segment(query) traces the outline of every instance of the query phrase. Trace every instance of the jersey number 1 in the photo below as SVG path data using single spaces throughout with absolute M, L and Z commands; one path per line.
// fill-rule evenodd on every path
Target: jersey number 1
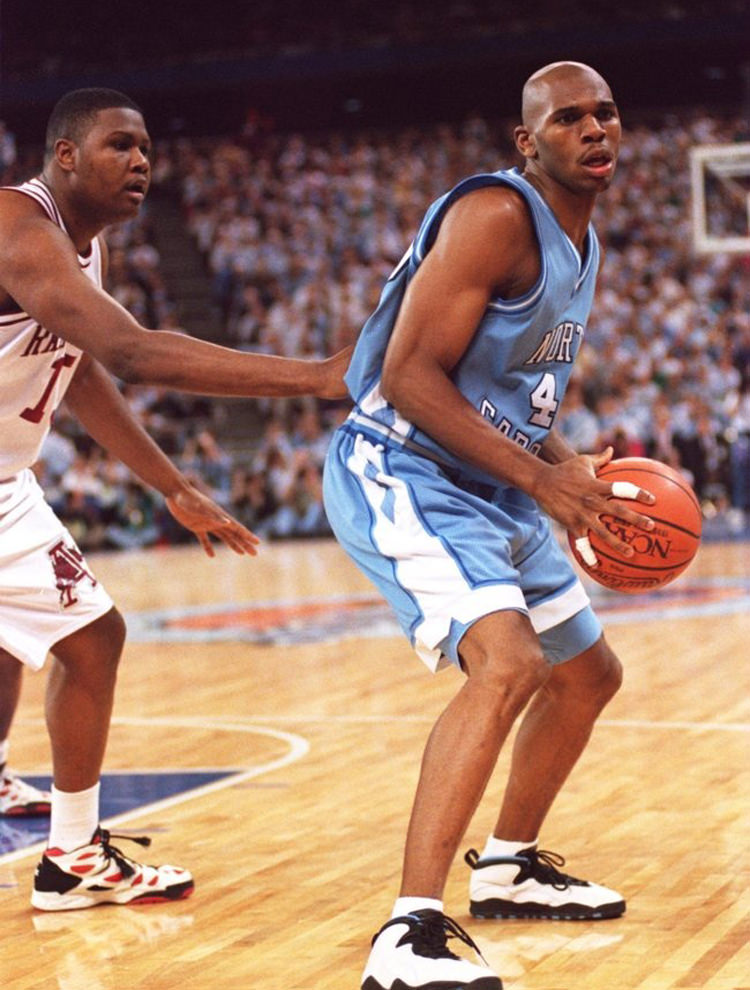
M 21 412 L 20 416 L 31 423 L 38 424 L 43 418 L 46 406 L 51 394 L 53 388 L 63 368 L 75 365 L 76 357 L 65 353 L 51 364 L 52 373 L 41 397 L 38 403 L 33 407 L 28 407 Z

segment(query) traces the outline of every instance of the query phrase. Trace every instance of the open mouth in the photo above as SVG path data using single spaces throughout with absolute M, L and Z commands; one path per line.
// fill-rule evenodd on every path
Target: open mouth
M 609 153 L 602 151 L 603 152 L 589 155 L 582 161 L 582 165 L 590 172 L 597 175 L 604 175 L 608 174 L 613 170 L 614 164 L 613 159 Z

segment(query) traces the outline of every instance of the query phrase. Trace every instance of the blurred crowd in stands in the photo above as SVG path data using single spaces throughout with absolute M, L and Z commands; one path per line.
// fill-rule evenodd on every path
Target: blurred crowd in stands
M 153 178 L 159 194 L 178 197 L 188 233 L 200 250 L 230 346 L 289 355 L 327 355 L 353 340 L 377 301 L 382 285 L 410 242 L 427 205 L 464 175 L 518 164 L 511 142 L 512 124 L 472 117 L 461 124 L 354 134 L 280 134 L 250 115 L 246 129 L 234 139 L 179 139 L 156 146 Z M 723 517 L 736 532 L 750 524 L 750 254 L 696 255 L 691 239 L 689 149 L 695 144 L 749 141 L 748 122 L 699 113 L 661 118 L 627 129 L 616 181 L 598 205 L 594 223 L 607 251 L 597 301 L 558 425 L 577 451 L 593 451 L 612 443 L 618 456 L 647 455 L 679 467 L 694 485 L 707 517 Z M 260 403 L 262 428 L 238 451 L 225 449 L 213 402 L 154 389 L 126 390 L 150 432 L 187 473 L 259 535 L 274 538 L 324 535 L 329 532 L 321 502 L 321 472 L 328 436 L 348 410 L 346 404 L 277 400 Z M 96 448 L 63 413 L 38 465 L 52 502 L 85 549 L 151 545 L 183 539 L 158 499 Z M 156 330 L 176 326 L 175 306 L 161 273 L 148 206 L 140 219 L 110 231 L 110 290 L 143 324 Z M 4 157 L 7 181 L 19 170 Z

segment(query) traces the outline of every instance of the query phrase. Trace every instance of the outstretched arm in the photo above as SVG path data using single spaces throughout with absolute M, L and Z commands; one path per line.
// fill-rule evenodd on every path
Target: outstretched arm
M 84 356 L 66 393 L 68 406 L 94 440 L 129 467 L 139 478 L 165 496 L 167 507 L 177 521 L 195 534 L 207 554 L 214 556 L 211 536 L 216 537 L 237 553 L 255 555 L 258 538 L 188 481 L 156 444 L 137 420 L 107 372 L 94 359 Z
M 81 271 L 75 250 L 68 236 L 47 218 L 32 200 L 11 190 L 0 191 L 0 285 L 38 324 L 89 354 L 120 379 L 130 383 L 157 384 L 198 394 L 232 396 L 283 396 L 314 395 L 331 399 L 346 396 L 343 375 L 348 363 L 349 349 L 328 360 L 303 360 L 240 352 L 175 332 L 147 330 L 103 290 L 96 287 Z

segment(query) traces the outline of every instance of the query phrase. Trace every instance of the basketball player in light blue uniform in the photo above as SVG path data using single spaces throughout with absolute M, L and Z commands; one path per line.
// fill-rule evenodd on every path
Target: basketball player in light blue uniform
M 408 834 L 401 892 L 391 919 L 377 935 L 363 978 L 363 990 L 444 986 L 495 990 L 501 983 L 486 967 L 455 957 L 444 947 L 449 934 L 472 941 L 442 910 L 446 874 L 516 716 L 527 705 L 498 822 L 481 856 L 469 851 L 471 912 L 478 917 L 540 917 L 592 919 L 622 915 L 626 902 L 612 890 L 561 874 L 562 859 L 537 849 L 538 832 L 553 799 L 585 746 L 596 717 L 620 685 L 621 672 L 581 583 L 550 529 L 549 515 L 583 540 L 590 529 L 621 552 L 628 550 L 598 519 L 605 509 L 647 529 L 651 523 L 629 503 L 611 501 L 612 485 L 594 477 L 612 452 L 577 457 L 553 427 L 577 353 L 583 343 L 600 261 L 600 248 L 590 218 L 596 195 L 612 181 L 620 137 L 620 121 L 608 85 L 595 71 L 576 63 L 556 63 L 533 75 L 523 90 L 523 122 L 515 134 L 526 168 L 472 176 L 431 205 L 408 252 L 388 280 L 377 309 L 363 328 L 346 380 L 356 406 L 330 445 L 325 474 L 325 504 L 337 539 L 390 602 L 416 651 L 432 670 L 453 662 L 468 676 L 439 720 L 428 742 Z M 633 499 L 650 502 L 649 494 L 635 489 Z

